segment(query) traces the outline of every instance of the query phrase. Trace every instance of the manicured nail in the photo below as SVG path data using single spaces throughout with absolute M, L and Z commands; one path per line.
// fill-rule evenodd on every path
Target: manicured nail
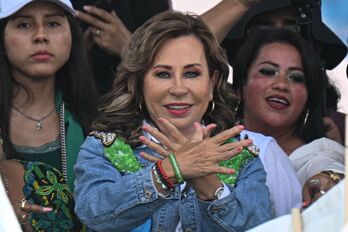
M 43 207 L 43 211 L 45 212 L 49 212 L 53 210 L 52 208 L 47 207 Z
M 86 11 L 88 11 L 92 8 L 88 5 L 84 5 L 86 6 L 83 6 L 83 9 Z
M 235 170 L 233 169 L 231 169 L 227 172 L 229 172 L 229 174 L 235 174 Z
M 302 207 L 305 208 L 309 205 L 309 201 L 305 201 L 302 203 Z

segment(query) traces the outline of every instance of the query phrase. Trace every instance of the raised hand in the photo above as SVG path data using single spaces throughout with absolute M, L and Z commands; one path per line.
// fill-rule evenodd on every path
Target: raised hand
M 100 8 L 93 6 L 84 6 L 83 9 L 87 12 L 79 11 L 76 12 L 76 17 L 91 26 L 85 31 L 85 36 L 87 40 L 87 44 L 90 44 L 91 40 L 107 53 L 120 56 L 122 50 L 126 45 L 130 38 L 130 33 L 118 17 L 114 11 L 110 13 Z

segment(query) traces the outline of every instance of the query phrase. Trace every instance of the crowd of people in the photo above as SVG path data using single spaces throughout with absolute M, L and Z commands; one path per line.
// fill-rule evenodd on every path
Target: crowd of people
M 347 46 L 322 22 L 320 4 L 303 4 L 288 0 L 224 0 L 200 16 L 172 10 L 168 0 L 131 1 L 17 0 L 8 1 L 0 0 L 0 181 L 23 231 L 245 231 L 272 219 L 290 213 L 293 208 L 307 208 L 344 178 L 344 154 L 342 124 L 335 116 L 340 91 L 329 81 L 326 70 L 336 67 L 347 53 Z M 233 69 L 233 83 L 228 82 L 230 64 Z M 0 217 L 0 229 L 5 228 L 4 219 Z

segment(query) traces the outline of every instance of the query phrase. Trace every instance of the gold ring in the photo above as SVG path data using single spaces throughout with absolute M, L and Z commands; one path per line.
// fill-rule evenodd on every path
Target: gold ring
M 99 37 L 101 33 L 101 32 L 98 28 L 96 31 L 96 36 L 98 36 Z
M 20 224 L 24 224 L 28 223 L 28 219 L 27 214 L 22 214 L 19 218 L 19 222 Z
M 28 202 L 26 199 L 21 199 L 19 203 L 19 207 L 21 210 L 25 209 L 25 207 Z

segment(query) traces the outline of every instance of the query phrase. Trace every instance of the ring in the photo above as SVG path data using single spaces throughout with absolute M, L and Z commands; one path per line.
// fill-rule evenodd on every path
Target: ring
M 327 191 L 321 190 L 320 189 L 320 194 L 324 195 L 326 192 Z
M 20 224 L 24 224 L 28 223 L 28 219 L 27 214 L 22 214 L 19 218 L 19 222 Z
M 101 32 L 98 28 L 96 31 L 96 36 L 98 36 L 99 37 L 101 33 Z
M 315 185 L 320 185 L 320 183 L 321 183 L 319 179 L 313 179 L 309 181 L 310 184 Z
M 26 205 L 28 201 L 25 199 L 21 199 L 19 203 L 19 207 L 21 210 L 25 209 Z

